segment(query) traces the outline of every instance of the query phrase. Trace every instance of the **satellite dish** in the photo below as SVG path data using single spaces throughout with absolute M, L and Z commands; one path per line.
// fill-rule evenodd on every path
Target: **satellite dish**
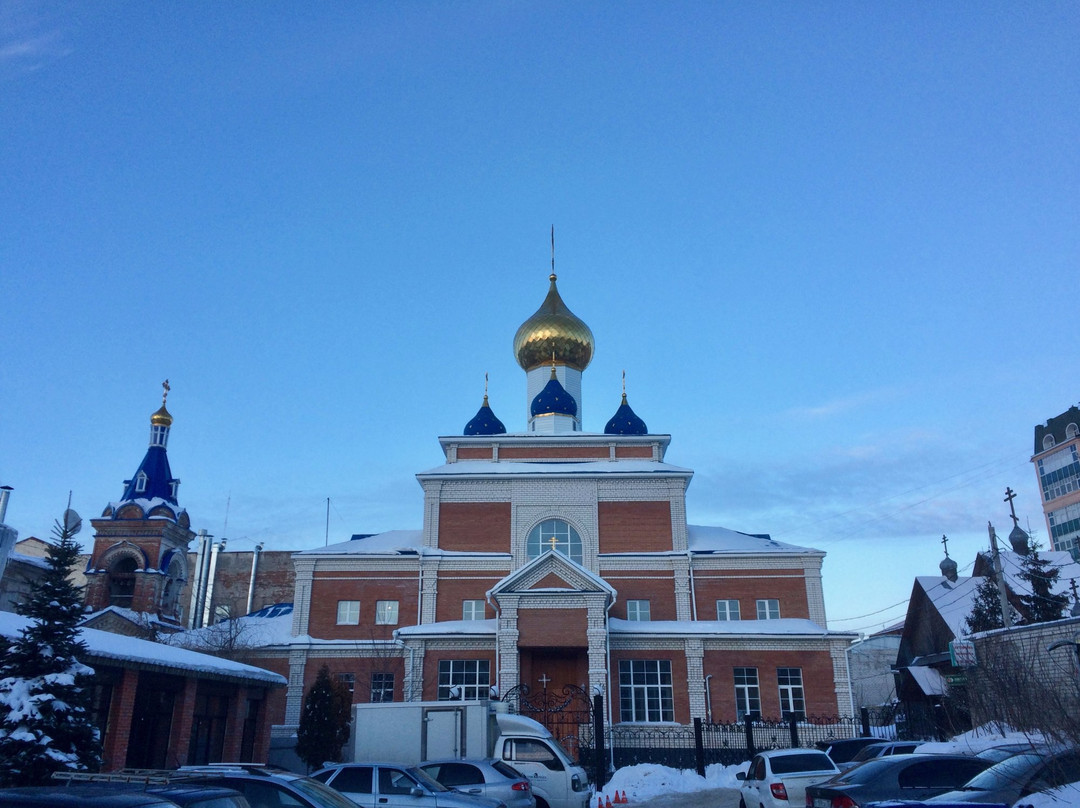
M 64 511 L 63 524 L 65 529 L 73 534 L 77 534 L 81 530 L 82 522 L 81 517 L 74 510 L 70 508 Z

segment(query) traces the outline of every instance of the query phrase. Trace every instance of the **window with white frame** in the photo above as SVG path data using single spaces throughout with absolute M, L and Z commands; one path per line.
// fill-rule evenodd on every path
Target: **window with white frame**
M 370 701 L 373 703 L 392 702 L 394 699 L 394 676 L 393 672 L 373 672 L 371 676 L 371 682 Z
M 740 605 L 738 599 L 728 599 L 724 600 L 717 600 L 716 604 L 717 614 L 717 620 L 722 621 L 736 621 L 740 620 Z
M 380 600 L 376 602 L 376 610 L 375 621 L 376 625 L 395 625 L 398 621 L 398 600 Z
M 474 599 L 472 600 L 464 600 L 462 604 L 462 620 L 480 620 L 485 619 L 485 601 L 482 599 Z
M 337 676 L 338 681 L 342 683 L 347 689 L 351 697 L 355 688 L 355 674 L 351 673 L 338 673 Z
M 439 665 L 438 692 L 437 699 L 442 700 L 476 700 L 488 697 L 490 686 L 490 662 L 486 660 L 440 660 Z
M 526 546 L 528 557 L 532 559 L 550 550 L 561 553 L 577 563 L 582 564 L 582 544 L 579 534 L 569 523 L 560 519 L 550 519 L 542 522 L 533 528 L 528 535 Z
M 670 660 L 621 660 L 619 664 L 620 704 L 620 721 L 625 722 L 674 722 L 672 674 Z
M 627 619 L 630 621 L 650 621 L 650 601 L 646 599 L 642 600 L 628 600 L 627 605 Z
M 356 600 L 339 600 L 337 606 L 337 625 L 358 625 L 360 613 L 360 601 Z
M 771 620 L 780 618 L 780 605 L 778 599 L 758 599 L 756 602 L 757 620 Z
M 777 674 L 781 714 L 782 719 L 786 720 L 792 718 L 799 720 L 805 720 L 805 703 L 801 668 L 783 667 L 777 669 Z
M 734 672 L 734 679 L 737 720 L 742 720 L 748 715 L 754 718 L 759 718 L 761 713 L 760 694 L 757 669 L 752 667 L 735 667 Z
M 148 477 L 144 472 L 140 471 L 136 477 L 135 492 L 140 493 L 146 492 Z

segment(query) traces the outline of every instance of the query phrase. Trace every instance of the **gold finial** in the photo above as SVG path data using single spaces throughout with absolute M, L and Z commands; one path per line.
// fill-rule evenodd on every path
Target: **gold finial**
M 548 279 L 553 282 L 557 280 L 557 277 L 555 271 L 555 250 L 554 227 L 552 223 L 551 230 L 551 273 Z
M 488 406 L 488 374 L 486 371 L 484 375 L 485 379 L 484 393 L 483 402 L 483 406 Z
M 171 388 L 167 379 L 162 383 L 163 391 L 162 405 L 151 417 L 151 424 L 155 426 L 171 426 L 173 420 L 171 415 L 166 408 L 166 402 L 168 394 Z
M 551 379 L 557 379 L 556 370 L 556 353 L 553 347 L 552 353 L 551 368 Z
M 163 391 L 163 397 L 162 406 L 165 406 L 167 397 L 170 390 L 169 380 L 167 379 L 162 383 Z

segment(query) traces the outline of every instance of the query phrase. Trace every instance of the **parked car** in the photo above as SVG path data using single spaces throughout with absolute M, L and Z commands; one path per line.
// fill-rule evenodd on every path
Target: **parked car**
M 806 787 L 827 780 L 839 773 L 839 769 L 825 753 L 819 750 L 795 748 L 765 751 L 754 756 L 746 773 L 739 772 L 736 776 L 740 781 L 740 808 L 787 808 L 803 805 Z
M 419 768 L 386 763 L 343 763 L 327 767 L 312 774 L 314 779 L 329 786 L 363 808 L 507 808 L 504 802 L 482 796 L 465 794 L 442 785 Z
M 200 766 L 184 766 L 177 771 L 180 775 L 226 786 L 242 793 L 253 808 L 281 808 L 286 805 L 292 808 L 357 808 L 354 804 L 333 789 L 314 779 L 282 770 L 253 764 L 237 764 L 223 763 Z
M 461 760 L 455 759 L 430 761 L 420 764 L 419 768 L 442 785 L 472 795 L 483 796 L 501 801 L 509 808 L 535 808 L 536 804 L 528 777 L 500 759 L 489 758 L 480 760 Z
M 928 806 L 940 802 L 965 803 L 994 803 L 1011 805 L 1032 794 L 1080 781 L 1080 749 L 1042 749 L 1014 755 L 991 766 L 960 787 L 928 800 Z
M 1010 743 L 991 747 L 978 751 L 974 756 L 996 763 L 1020 753 L 1033 751 L 1034 746 L 1032 743 Z
M 827 781 L 807 787 L 805 804 L 814 808 L 858 808 L 874 801 L 897 800 L 923 800 L 952 790 L 990 766 L 991 762 L 970 756 L 937 754 L 904 754 L 882 757 L 862 763 Z
M 883 741 L 863 746 L 847 763 L 837 765 L 842 771 L 864 762 L 881 757 L 903 754 L 912 754 L 923 742 L 899 741 Z
M 881 738 L 865 736 L 853 738 L 841 739 L 829 741 L 821 741 L 815 744 L 816 748 L 826 753 L 837 765 L 848 762 L 865 746 L 881 742 Z
M 239 791 L 219 785 L 203 783 L 176 783 L 154 784 L 107 780 L 87 782 L 58 780 L 54 785 L 0 790 L 0 806 L 17 805 L 40 808 L 177 808 L 251 808 L 248 802 Z

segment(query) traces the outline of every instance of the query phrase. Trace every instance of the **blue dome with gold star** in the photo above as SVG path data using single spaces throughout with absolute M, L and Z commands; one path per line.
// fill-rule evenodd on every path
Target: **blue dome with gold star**
M 578 410 L 576 401 L 565 389 L 557 379 L 553 368 L 551 378 L 543 389 L 532 401 L 530 410 L 532 416 L 551 415 L 559 415 L 576 416 Z
M 489 405 L 488 396 L 485 394 L 480 408 L 475 416 L 466 425 L 464 429 L 464 436 L 506 434 L 506 427 L 495 415 Z
M 648 434 L 648 428 L 644 421 L 629 406 L 625 392 L 622 395 L 621 403 L 616 413 L 607 423 L 604 430 L 605 434 L 630 435 L 643 435 Z

